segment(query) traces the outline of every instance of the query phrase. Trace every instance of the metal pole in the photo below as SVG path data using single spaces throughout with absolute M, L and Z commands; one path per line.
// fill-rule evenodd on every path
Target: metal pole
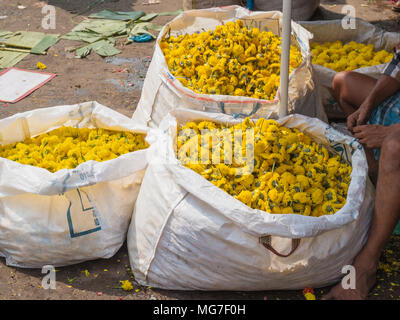
M 288 93 L 289 71 L 290 45 L 291 35 L 291 18 L 292 0 L 283 0 L 283 21 L 282 32 L 281 55 L 280 80 L 280 94 L 279 92 L 280 99 L 279 118 L 286 116 L 288 112 Z

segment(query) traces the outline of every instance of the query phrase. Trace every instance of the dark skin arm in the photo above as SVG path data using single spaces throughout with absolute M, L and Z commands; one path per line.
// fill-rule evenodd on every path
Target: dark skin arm
M 357 126 L 361 126 L 365 124 L 369 118 L 373 110 L 382 102 L 389 97 L 396 93 L 400 88 L 400 82 L 393 78 L 389 76 L 385 75 L 381 75 L 376 84 L 370 93 L 364 101 L 356 111 L 348 117 L 347 122 L 347 126 L 349 130 L 353 132 L 353 129 Z M 365 128 L 365 127 L 360 129 L 362 132 Z
M 383 101 L 397 92 L 400 88 L 400 82 L 394 78 L 382 74 L 373 89 L 361 105 L 359 109 L 348 117 L 347 121 L 347 125 L 350 131 L 352 131 L 361 144 L 365 145 L 368 148 L 381 148 L 383 141 L 387 136 L 400 131 L 400 124 L 388 126 L 378 125 L 365 125 L 374 109 Z
M 400 132 L 400 124 L 395 124 L 390 126 L 374 125 L 362 125 L 354 127 L 353 131 L 356 139 L 362 144 L 371 149 L 381 148 L 383 142 L 386 137 L 397 132 Z

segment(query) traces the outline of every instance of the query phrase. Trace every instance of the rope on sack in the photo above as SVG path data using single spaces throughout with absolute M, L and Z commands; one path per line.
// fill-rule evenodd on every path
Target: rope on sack
M 243 117 L 249 117 L 256 113 L 260 108 L 261 107 L 261 103 L 257 102 L 253 108 L 253 109 L 249 114 L 245 114 L 241 113 L 233 114 L 233 117 L 236 119 L 242 116 Z
M 289 253 L 285 254 L 283 254 L 274 249 L 271 243 L 271 235 L 266 235 L 268 236 L 263 236 L 259 238 L 259 243 L 261 244 L 267 249 L 276 255 L 283 258 L 289 257 L 291 255 L 296 251 L 300 244 L 301 239 L 298 238 L 292 239 L 291 249 Z

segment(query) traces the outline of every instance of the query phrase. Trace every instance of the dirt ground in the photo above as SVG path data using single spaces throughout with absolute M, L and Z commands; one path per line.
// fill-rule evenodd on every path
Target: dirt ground
M 47 66 L 46 71 L 58 74 L 55 78 L 24 99 L 14 104 L 0 103 L 0 119 L 10 116 L 16 113 L 39 108 L 76 103 L 94 100 L 131 117 L 140 97 L 141 87 L 153 52 L 154 42 L 132 44 L 125 46 L 122 40 L 118 41 L 117 48 L 123 52 L 116 57 L 104 59 L 94 53 L 83 59 L 77 59 L 67 49 L 82 43 L 62 40 L 49 49 L 47 56 L 30 55 L 20 62 L 16 67 L 35 70 L 38 60 Z M 22 269 L 6 266 L 4 259 L 0 258 L 0 299 L 126 299 L 258 299 L 265 300 L 304 299 L 301 291 L 235 292 L 189 292 L 169 291 L 143 287 L 136 284 L 130 269 L 126 246 L 125 244 L 112 259 L 91 261 L 67 267 L 57 268 L 57 290 L 44 290 L 41 286 L 42 276 L 40 269 Z M 141 10 L 148 13 L 153 12 L 173 11 L 181 8 L 182 0 L 162 0 L 157 4 L 143 4 L 149 0 L 104 0 L 91 9 L 87 10 L 94 0 L 50 0 L 46 1 L 24 0 L 17 1 L 0 0 L 0 16 L 8 16 L 4 19 L 0 19 L 0 30 L 18 31 L 23 30 L 46 32 L 41 28 L 41 7 L 47 3 L 56 6 L 56 29 L 50 33 L 66 34 L 87 15 L 106 9 L 121 11 Z M 341 9 L 346 3 L 355 6 L 358 17 L 369 21 L 387 30 L 399 32 L 400 28 L 398 21 L 400 14 L 392 13 L 390 1 L 371 1 L 342 0 L 338 1 L 321 1 L 321 6 L 314 15 L 313 20 L 342 18 Z M 399 270 L 400 250 L 400 237 L 393 235 L 381 259 L 377 285 L 368 299 L 400 299 L 400 277 Z M 132 280 L 135 289 L 129 292 L 123 291 L 120 287 L 120 280 Z M 162 16 L 153 21 L 162 25 L 174 17 Z M 315 291 L 318 298 L 330 288 L 320 288 Z M 24 6 L 24 10 L 17 7 Z M 87 12 L 78 16 L 83 11 Z

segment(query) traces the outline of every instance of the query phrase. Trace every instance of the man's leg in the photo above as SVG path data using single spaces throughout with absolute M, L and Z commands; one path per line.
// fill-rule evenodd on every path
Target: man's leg
M 355 259 L 354 265 L 356 272 L 356 289 L 343 289 L 341 284 L 336 285 L 324 298 L 329 299 L 365 299 L 375 283 L 377 267 L 381 253 L 390 237 L 400 217 L 400 131 L 387 137 L 383 143 L 379 163 L 379 170 L 375 202 L 375 208 L 369 235 L 367 242 L 362 250 Z
M 333 95 L 338 102 L 343 111 L 347 117 L 359 108 L 359 107 L 365 100 L 376 84 L 377 80 L 369 76 L 360 73 L 349 71 L 344 71 L 336 74 L 332 82 Z
M 347 117 L 359 108 L 376 84 L 377 80 L 369 76 L 360 73 L 349 71 L 344 71 L 336 74 L 332 82 L 333 93 L 336 100 L 337 100 L 345 115 Z M 369 175 L 375 186 L 377 184 L 378 164 L 374 157 L 373 150 L 364 147 L 368 163 L 369 171 Z
M 376 187 L 378 178 L 379 166 L 379 164 L 375 157 L 373 150 L 364 146 L 364 148 L 367 160 L 368 166 L 368 174 L 374 186 Z

